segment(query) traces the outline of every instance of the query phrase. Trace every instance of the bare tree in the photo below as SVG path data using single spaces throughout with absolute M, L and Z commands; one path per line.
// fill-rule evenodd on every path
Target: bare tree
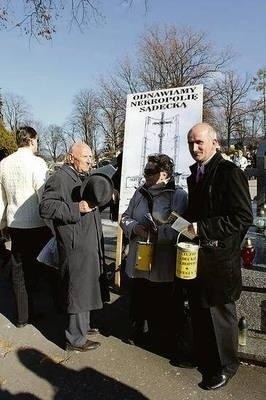
M 98 101 L 96 95 L 93 91 L 87 89 L 83 89 L 75 96 L 73 102 L 74 106 L 71 118 L 70 119 L 72 125 L 73 131 L 73 136 L 85 142 L 97 152 L 98 143 L 100 138 L 97 134 L 98 120 L 97 116 L 98 108 Z
M 252 102 L 246 104 L 246 108 L 247 112 L 239 119 L 239 142 L 243 144 L 247 145 L 253 148 L 256 148 L 261 138 L 262 122 L 258 111 L 258 107 Z
M 136 62 L 132 64 L 127 58 L 120 66 L 120 76 L 127 85 L 130 92 L 142 90 L 156 90 L 162 88 L 167 88 L 205 83 L 213 79 L 216 73 L 221 71 L 232 57 L 232 54 L 228 51 L 216 53 L 210 43 L 207 42 L 205 34 L 191 31 L 192 30 L 182 30 L 178 31 L 175 26 L 167 26 L 164 30 L 157 28 L 150 29 L 143 37 L 140 42 Z
M 100 0 L 3 0 L 0 6 L 0 28 L 5 29 L 13 26 L 21 29 L 24 34 L 49 40 L 53 37 L 56 32 L 58 20 L 65 16 L 70 26 L 75 25 L 81 29 L 92 22 L 104 18 Z M 123 0 L 122 2 L 126 4 L 130 7 L 135 0 Z M 148 0 L 142 0 L 146 9 Z M 117 0 L 118 4 L 122 0 Z
M 249 130 L 251 139 L 257 140 L 256 138 L 259 136 L 262 130 L 262 122 L 258 111 L 260 110 L 260 102 L 258 101 L 250 101 L 249 111 L 247 115 L 247 122 L 249 125 Z
M 261 105 L 261 109 L 263 117 L 263 130 L 265 138 L 266 138 L 266 67 L 265 67 L 257 71 L 256 77 L 253 80 L 253 86 L 255 87 L 256 91 L 261 92 L 261 97 L 260 101 Z
M 43 138 L 43 144 L 45 145 L 45 149 L 54 162 L 55 162 L 62 159 L 67 152 L 67 143 L 62 127 L 55 125 L 49 125 Z
M 44 125 L 42 121 L 38 120 L 30 119 L 27 123 L 27 124 L 35 129 L 38 134 L 38 155 L 42 157 L 46 158 L 46 152 L 47 154 L 45 141 L 46 137 L 46 133 L 47 129 Z
M 16 95 L 12 93 L 6 93 L 3 97 L 3 109 L 4 121 L 7 126 L 11 131 L 15 132 L 19 126 L 28 122 L 31 117 L 30 108 L 23 96 Z
M 243 137 L 243 119 L 249 110 L 246 108 L 247 97 L 251 84 L 250 78 L 246 77 L 243 81 L 233 72 L 228 72 L 223 75 L 221 79 L 217 79 L 213 88 L 213 93 L 216 95 L 213 99 L 213 103 L 218 112 L 217 117 L 219 124 L 219 130 L 226 138 L 228 149 L 230 146 L 231 138 L 234 137 L 241 138 L 241 134 Z
M 115 81 L 111 77 L 108 81 L 102 79 L 100 83 L 100 94 L 97 99 L 98 114 L 97 120 L 99 128 L 102 130 L 104 137 L 104 151 L 108 157 L 115 157 L 122 149 L 123 145 L 126 101 L 126 97 L 123 91 L 119 87 Z
M 119 88 L 126 93 L 134 93 L 142 90 L 142 86 L 139 77 L 138 64 L 132 64 L 129 58 L 130 57 L 125 57 L 123 61 L 119 64 L 117 76 L 120 82 L 119 83 L 117 82 Z M 146 89 L 145 87 L 144 90 Z
M 68 138 L 68 142 L 71 144 L 75 143 L 76 141 L 80 139 L 80 136 L 77 131 L 75 123 L 75 120 L 73 120 L 73 116 L 70 116 L 65 123 L 63 128 L 65 136 Z

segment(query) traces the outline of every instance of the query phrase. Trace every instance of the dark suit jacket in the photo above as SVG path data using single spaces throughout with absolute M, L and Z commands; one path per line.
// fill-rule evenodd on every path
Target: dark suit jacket
M 192 174 L 188 178 L 189 203 L 187 217 L 190 222 L 197 222 L 199 240 L 202 246 L 199 251 L 198 270 L 198 276 L 192 284 L 194 293 L 201 302 L 206 306 L 229 303 L 238 299 L 240 295 L 242 282 L 241 277 L 240 250 L 241 243 L 253 219 L 248 184 L 247 180 L 243 172 L 231 162 L 223 159 L 221 155 L 217 152 L 206 166 L 203 180 L 197 184 L 195 180 L 197 164 L 192 165 L 191 170 Z M 210 247 L 210 240 L 219 243 L 217 247 Z

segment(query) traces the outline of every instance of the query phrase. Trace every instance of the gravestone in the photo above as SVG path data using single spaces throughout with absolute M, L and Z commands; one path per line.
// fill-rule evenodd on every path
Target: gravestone
M 248 328 L 249 330 L 259 334 L 266 334 L 266 237 L 263 233 L 257 232 L 256 226 L 251 226 L 246 236 L 250 239 L 255 249 L 255 256 L 252 267 L 248 268 L 242 268 L 242 273 L 243 289 L 239 300 L 237 303 L 237 310 L 238 318 L 244 315 L 248 323 Z

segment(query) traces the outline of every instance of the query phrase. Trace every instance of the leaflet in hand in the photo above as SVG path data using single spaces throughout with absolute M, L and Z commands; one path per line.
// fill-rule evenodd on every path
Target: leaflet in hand
M 171 217 L 175 217 L 176 218 L 171 227 L 180 233 L 181 232 L 183 233 L 181 234 L 192 240 L 193 239 L 197 236 L 196 235 L 188 231 L 188 227 L 192 224 L 180 216 L 175 212 L 171 212 Z

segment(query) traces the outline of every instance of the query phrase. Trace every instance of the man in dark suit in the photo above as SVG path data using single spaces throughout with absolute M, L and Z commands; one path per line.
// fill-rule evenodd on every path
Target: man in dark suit
M 205 390 L 222 388 L 236 372 L 239 365 L 237 354 L 238 346 L 238 331 L 235 301 L 239 298 L 241 290 L 241 283 L 240 246 L 249 226 L 252 222 L 252 211 L 248 183 L 243 172 L 231 162 L 224 159 L 217 150 L 218 144 L 216 131 L 208 123 L 200 123 L 191 128 L 188 134 L 188 144 L 191 155 L 196 162 L 191 167 L 191 174 L 188 179 L 189 204 L 188 208 L 187 219 L 192 223 L 189 229 L 192 233 L 196 234 L 200 244 L 198 264 L 198 274 L 196 279 L 187 283 L 192 322 L 197 364 L 203 378 L 199 386 Z

